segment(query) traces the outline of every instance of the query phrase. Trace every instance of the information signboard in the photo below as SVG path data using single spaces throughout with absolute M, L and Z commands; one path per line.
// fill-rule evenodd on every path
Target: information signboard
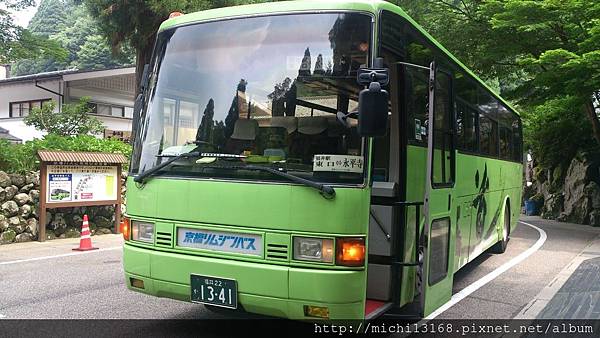
M 103 201 L 113 201 L 117 200 L 117 187 L 118 179 L 117 174 L 118 166 L 93 165 L 47 165 L 47 180 L 48 184 L 46 193 L 47 203 L 58 203 L 88 201 L 92 202 Z
M 60 151 L 39 150 L 41 186 L 38 236 L 39 241 L 45 241 L 46 210 L 53 208 L 63 208 L 87 206 L 100 206 L 113 205 L 115 209 L 115 229 L 118 233 L 120 221 L 122 200 L 121 195 L 121 174 L 122 164 L 128 161 L 122 154 Z

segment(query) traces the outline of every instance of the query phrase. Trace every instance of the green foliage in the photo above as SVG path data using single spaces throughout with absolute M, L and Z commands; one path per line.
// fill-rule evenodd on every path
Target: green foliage
M 119 66 L 119 62 L 111 56 L 111 51 L 104 38 L 99 35 L 94 35 L 87 38 L 85 42 L 78 51 L 76 55 L 77 56 L 72 65 L 79 69 L 100 69 Z
M 54 101 L 46 103 L 41 107 L 32 109 L 28 116 L 24 117 L 24 123 L 29 126 L 32 126 L 39 130 L 58 135 L 65 136 L 70 136 L 90 134 L 97 134 L 103 131 L 104 127 L 102 123 L 96 118 L 90 115 L 92 108 L 89 103 L 89 97 L 82 97 L 78 103 L 74 104 L 63 104 L 60 113 L 55 112 L 55 105 Z
M 65 51 L 56 43 L 45 38 L 36 36 L 27 30 L 15 24 L 12 19 L 11 11 L 18 11 L 34 5 L 34 0 L 0 0 L 0 63 L 6 63 L 23 58 L 33 57 L 38 55 L 51 56 L 58 60 L 63 59 L 66 55 Z
M 565 161 L 570 162 L 579 149 L 590 150 L 596 146 L 590 129 L 590 125 L 581 109 L 572 109 L 578 105 L 573 102 L 577 98 L 569 97 L 557 99 L 552 99 L 523 114 L 524 124 L 524 131 L 527 136 L 527 144 L 532 150 L 538 163 L 545 168 L 553 168 Z
M 56 34 L 67 26 L 69 13 L 73 9 L 74 5 L 71 1 L 57 0 L 42 0 L 36 12 L 32 18 L 28 26 L 29 31 L 39 36 L 49 37 L 52 35 Z
M 37 150 L 51 150 L 74 151 L 97 152 L 120 153 L 130 159 L 131 153 L 131 145 L 117 140 L 109 139 L 99 139 L 90 135 L 66 136 L 62 136 L 54 134 L 49 134 L 41 139 L 35 139 L 22 144 L 10 144 L 4 140 L 0 140 L 0 170 L 11 172 L 25 172 L 39 169 L 39 165 L 37 155 Z
M 437 39 L 485 80 L 492 81 L 497 80 L 503 96 L 515 102 L 522 112 L 525 124 L 525 139 L 542 165 L 549 168 L 563 161 L 569 161 L 578 149 L 594 148 L 600 149 L 600 27 L 600 2 L 579 0 L 466 0 L 458 1 L 436 0 L 427 1 L 415 0 L 399 0 L 395 2 L 401 5 Z
M 97 21 L 89 14 L 86 8 L 79 1 L 65 0 L 43 0 L 37 12 L 31 21 L 29 28 L 35 37 L 43 36 L 48 38 L 55 45 L 63 48 L 64 54 L 59 58 L 52 55 L 41 55 L 35 58 L 21 59 L 13 65 L 13 75 L 21 75 L 72 68 L 85 69 L 100 69 L 131 64 L 133 63 L 133 52 L 124 45 L 112 52 L 106 39 L 102 37 Z

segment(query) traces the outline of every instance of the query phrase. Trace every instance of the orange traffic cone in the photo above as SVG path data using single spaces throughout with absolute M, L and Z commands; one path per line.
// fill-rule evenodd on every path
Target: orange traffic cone
M 83 222 L 81 234 L 80 244 L 78 248 L 74 248 L 71 250 L 81 251 L 85 251 L 99 249 L 95 247 L 92 247 L 91 237 L 91 233 L 89 227 L 88 220 L 88 216 L 84 214 L 83 218 Z

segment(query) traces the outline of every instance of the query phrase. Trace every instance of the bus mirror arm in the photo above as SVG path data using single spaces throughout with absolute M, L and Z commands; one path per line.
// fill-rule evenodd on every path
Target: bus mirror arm
M 345 113 L 340 111 L 338 111 L 336 115 L 337 119 L 346 129 L 350 129 L 351 127 L 350 123 L 346 120 L 349 118 L 357 119 L 358 117 L 358 112 L 354 111 L 354 112 Z

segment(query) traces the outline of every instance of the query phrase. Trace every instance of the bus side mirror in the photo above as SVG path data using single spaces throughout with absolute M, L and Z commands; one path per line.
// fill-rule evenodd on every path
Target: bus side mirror
M 374 64 L 375 68 L 369 69 L 363 68 L 358 70 L 357 75 L 357 82 L 361 85 L 369 87 L 362 90 L 359 95 L 358 118 L 358 132 L 361 137 L 372 137 L 383 136 L 387 133 L 388 113 L 388 92 L 381 88 L 389 83 L 389 70 L 383 66 L 384 63 L 382 58 L 376 58 Z
M 358 130 L 359 135 L 363 137 L 370 137 L 383 136 L 387 133 L 388 111 L 388 95 L 387 91 L 383 90 L 379 82 L 371 82 L 368 89 L 362 90 L 359 95 Z

